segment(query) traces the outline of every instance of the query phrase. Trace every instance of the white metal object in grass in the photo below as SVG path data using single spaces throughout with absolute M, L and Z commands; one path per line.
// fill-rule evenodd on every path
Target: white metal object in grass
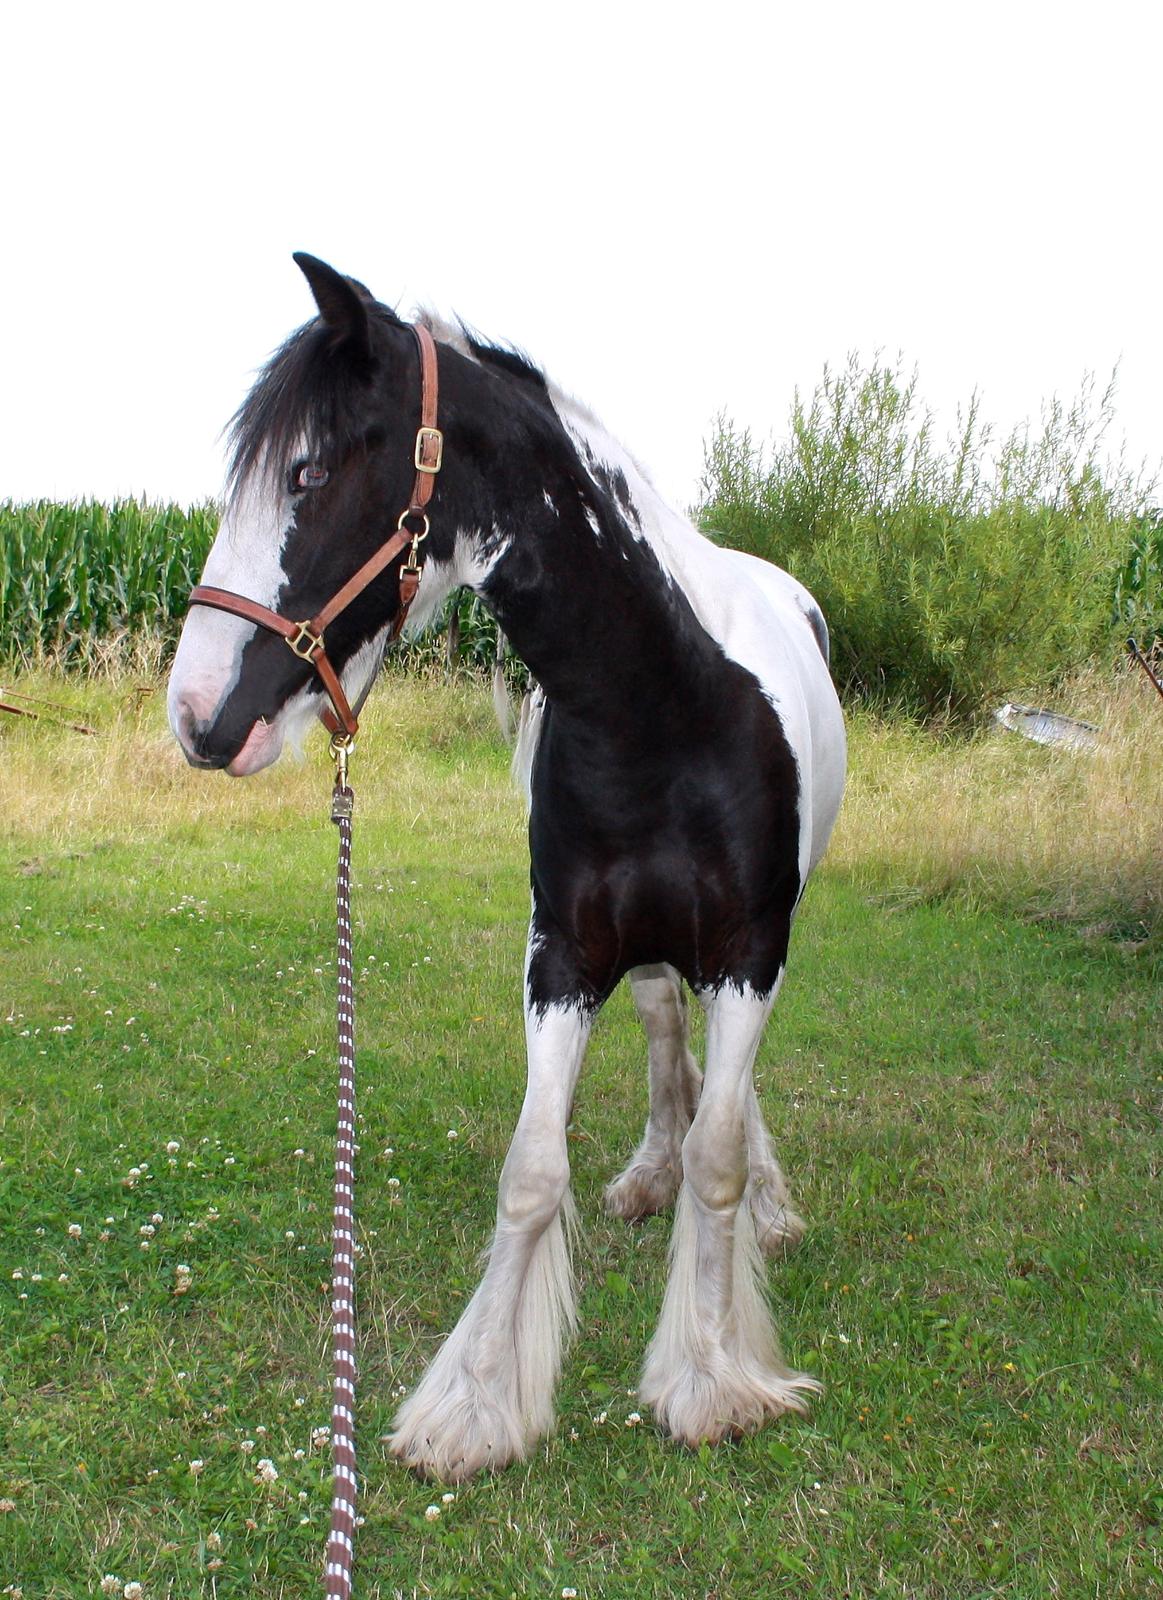
M 1040 744 L 1080 751 L 1094 751 L 1099 743 L 1100 731 L 1097 725 L 1048 710 L 1008 702 L 994 713 L 995 720 L 1003 727 Z

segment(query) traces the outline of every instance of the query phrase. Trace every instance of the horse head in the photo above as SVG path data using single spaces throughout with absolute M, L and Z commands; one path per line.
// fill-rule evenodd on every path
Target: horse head
M 307 254 L 294 257 L 311 287 L 319 315 L 291 336 L 268 363 L 233 420 L 225 511 L 200 582 L 249 600 L 284 619 L 313 618 L 396 531 L 398 510 L 411 504 L 421 383 L 420 354 L 411 328 L 358 283 Z M 277 634 L 239 614 L 194 604 L 186 620 L 170 677 L 168 704 L 171 725 L 190 763 L 247 776 L 276 760 L 288 735 L 295 741 L 328 701 L 312 661 Z M 408 558 L 406 546 L 327 626 L 326 653 L 349 703 L 357 707 L 369 691 L 402 603 L 398 569 Z M 455 532 L 436 527 L 425 552 L 434 575 L 449 567 Z M 427 583 L 424 609 L 428 613 L 452 584 Z

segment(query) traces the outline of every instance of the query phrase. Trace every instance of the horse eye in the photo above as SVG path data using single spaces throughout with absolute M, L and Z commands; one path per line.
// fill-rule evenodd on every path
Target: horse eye
M 291 493 L 320 487 L 327 483 L 329 476 L 328 469 L 315 463 L 300 463 L 291 471 Z

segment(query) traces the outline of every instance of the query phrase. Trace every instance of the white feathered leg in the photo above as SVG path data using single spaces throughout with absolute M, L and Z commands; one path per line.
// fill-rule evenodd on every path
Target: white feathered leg
M 522 1457 L 552 1425 L 554 1393 L 565 1339 L 574 1326 L 577 1312 L 567 1230 L 573 1219 L 565 1129 L 593 1015 L 577 1007 L 550 1007 L 539 1015 L 527 1010 L 528 1084 L 521 1116 L 500 1177 L 496 1227 L 482 1280 L 460 1320 L 395 1418 L 391 1452 L 408 1466 L 448 1482 L 460 1481 L 484 1467 L 499 1467 Z
M 788 1254 L 798 1246 L 805 1231 L 805 1223 L 791 1205 L 789 1188 L 764 1121 L 755 1090 L 752 1086 L 748 1094 L 745 1120 L 749 1162 L 749 1174 L 746 1194 L 760 1248 L 767 1256 L 778 1257 Z
M 634 1001 L 647 1036 L 649 1083 L 649 1114 L 644 1135 L 628 1166 L 605 1190 L 605 1207 L 608 1213 L 630 1222 L 659 1211 L 672 1204 L 682 1178 L 681 1148 L 697 1107 L 702 1076 L 688 1045 L 688 1023 L 685 999 L 677 971 L 668 965 L 634 968 L 629 974 Z
M 690 1445 L 755 1428 L 783 1411 L 804 1411 L 807 1396 L 820 1388 L 816 1381 L 784 1366 L 764 1293 L 764 1273 L 750 1207 L 742 1204 L 748 1177 L 747 1114 L 754 1056 L 775 992 L 763 998 L 746 989 L 725 988 L 709 997 L 706 1071 L 698 1110 L 683 1145 L 684 1183 L 679 1193 L 671 1249 L 670 1274 L 659 1324 L 646 1356 L 640 1393 L 675 1439 Z

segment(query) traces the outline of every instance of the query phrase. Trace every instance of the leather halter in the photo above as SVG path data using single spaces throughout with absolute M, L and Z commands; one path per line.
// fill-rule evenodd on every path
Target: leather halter
M 301 622 L 288 620 L 266 606 L 231 591 L 200 585 L 191 590 L 190 602 L 232 613 L 282 636 L 294 653 L 315 668 L 334 707 L 321 710 L 321 719 L 332 734 L 352 739 L 359 725 L 325 649 L 324 629 L 409 545 L 409 553 L 399 572 L 400 603 L 387 642 L 397 639 L 420 585 L 422 569 L 417 550 L 430 531 L 426 509 L 442 464 L 443 436 L 437 426 L 438 368 L 435 342 L 427 329 L 414 323 L 411 327 L 419 348 L 421 375 L 421 425 L 417 431 L 413 459 L 415 476 L 410 504 L 399 516 L 397 530 L 312 618 Z

